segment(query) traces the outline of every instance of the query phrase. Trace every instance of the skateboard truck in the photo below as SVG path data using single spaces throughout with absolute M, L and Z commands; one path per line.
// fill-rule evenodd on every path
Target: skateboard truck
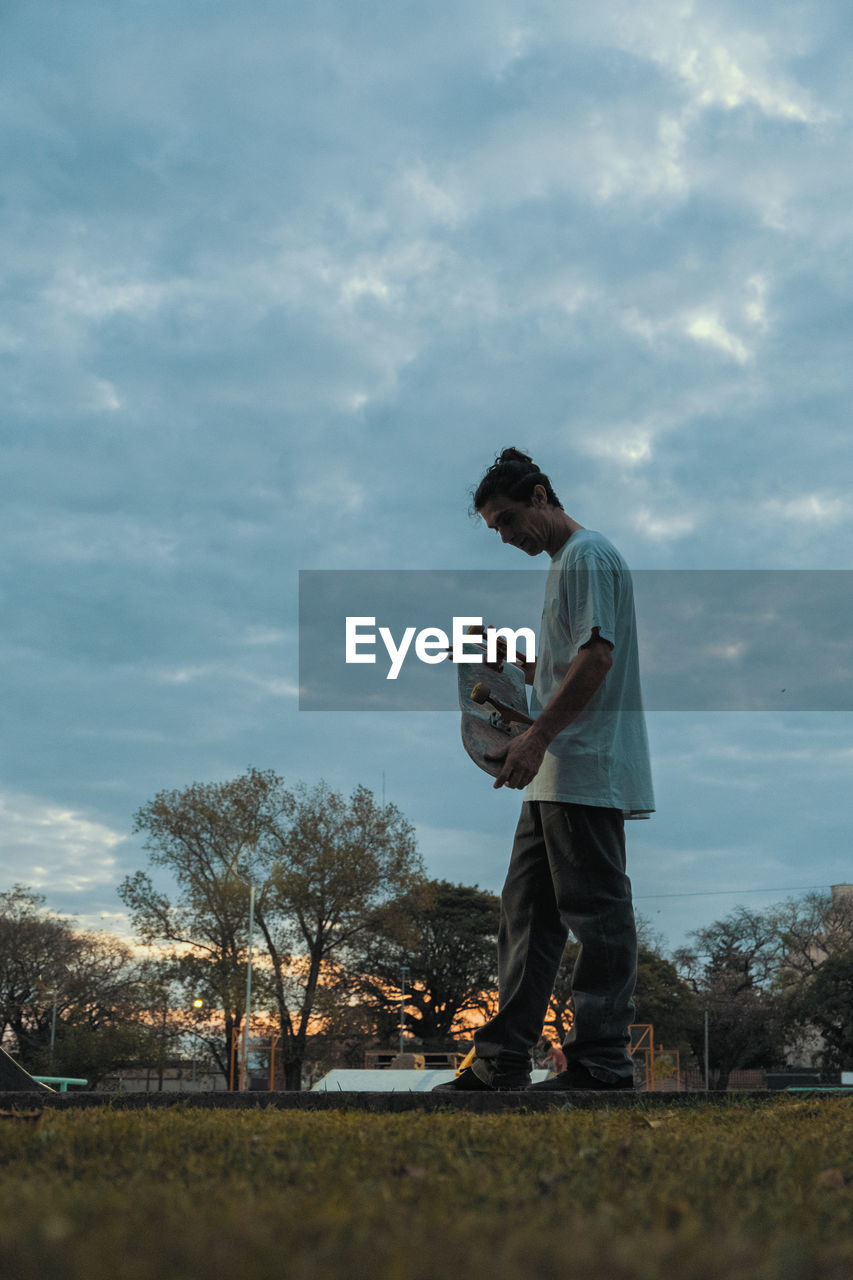
M 484 682 L 478 682 L 471 691 L 470 696 L 475 703 L 489 707 L 498 714 L 502 721 L 509 723 L 515 722 L 528 725 L 533 724 L 533 718 L 522 712 L 508 706 L 492 696 L 490 689 Z
M 498 646 L 498 663 L 488 664 L 490 674 L 489 685 L 477 680 L 483 669 L 470 661 L 456 663 L 459 705 L 461 710 L 461 736 L 465 751 L 479 768 L 494 778 L 500 773 L 507 742 L 527 729 L 532 722 L 529 715 L 524 675 L 519 666 L 508 661 Z M 487 647 L 482 644 L 482 629 L 468 627 L 469 639 L 487 656 Z

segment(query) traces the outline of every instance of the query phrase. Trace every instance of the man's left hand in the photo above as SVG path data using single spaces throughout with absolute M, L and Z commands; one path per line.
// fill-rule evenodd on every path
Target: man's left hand
M 504 752 L 488 754 L 483 758 L 489 761 L 503 761 L 503 765 L 494 783 L 495 790 L 505 785 L 512 789 L 524 789 L 538 773 L 547 748 L 547 742 L 537 733 L 535 725 L 511 740 Z

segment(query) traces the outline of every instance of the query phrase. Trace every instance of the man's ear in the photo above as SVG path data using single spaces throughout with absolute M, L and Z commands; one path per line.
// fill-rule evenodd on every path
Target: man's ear
M 532 492 L 532 504 L 535 506 L 541 506 L 547 504 L 547 492 L 544 486 L 536 484 Z

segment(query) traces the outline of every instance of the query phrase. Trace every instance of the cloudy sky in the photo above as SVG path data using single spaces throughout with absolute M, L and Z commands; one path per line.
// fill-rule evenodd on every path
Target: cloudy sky
M 397 804 L 414 824 L 431 874 L 499 889 L 518 804 L 463 757 L 453 711 L 299 711 L 298 571 L 524 569 L 467 511 L 468 491 L 501 446 L 521 445 L 547 470 L 570 515 L 613 538 L 635 570 L 849 570 L 852 566 L 850 406 L 853 401 L 851 66 L 850 2 L 456 0 L 450 3 L 234 0 L 5 0 L 0 21 L 3 452 L 2 552 L 4 753 L 0 770 L 0 888 L 22 881 L 86 924 L 123 928 L 117 881 L 145 863 L 132 814 L 159 790 L 239 775 L 249 765 L 348 791 L 361 782 Z M 659 814 L 630 828 L 631 869 L 639 908 L 670 944 L 742 904 L 760 908 L 806 888 L 853 880 L 849 801 L 853 731 L 848 691 L 843 709 L 716 709 L 709 703 L 649 712 Z M 808 684 L 829 663 L 844 686 L 847 609 L 802 609 L 784 678 Z M 760 676 L 763 647 L 742 611 L 705 648 L 748 688 Z M 685 641 L 646 612 L 649 680 L 683 664 Z

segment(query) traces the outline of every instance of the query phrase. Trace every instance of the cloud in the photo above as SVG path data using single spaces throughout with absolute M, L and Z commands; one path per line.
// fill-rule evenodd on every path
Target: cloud
M 458 225 L 465 218 L 465 210 L 458 194 L 444 187 L 432 176 L 422 161 L 403 172 L 397 181 L 401 197 L 405 202 L 408 220 L 426 216 L 428 221 L 439 223 L 452 228 Z
M 777 498 L 765 500 L 763 510 L 767 517 L 779 522 L 812 523 L 821 526 L 831 527 L 850 520 L 851 516 L 848 502 L 840 495 L 830 492 L 818 493 L 805 493 L 786 499 Z
M 587 38 L 619 47 L 641 59 L 649 59 L 680 84 L 693 108 L 704 110 L 719 108 L 730 112 L 751 104 L 768 117 L 809 125 L 826 120 L 828 111 L 814 100 L 810 90 L 797 82 L 786 66 L 792 41 L 799 50 L 808 38 L 807 28 L 795 32 L 790 24 L 768 24 L 760 7 L 745 12 L 742 7 L 697 1 L 674 5 L 670 0 L 654 0 L 640 7 L 616 2 L 586 12 L 579 26 Z
M 668 543 L 676 542 L 696 530 L 700 517 L 696 510 L 677 512 L 663 508 L 656 509 L 639 507 L 634 514 L 635 529 L 653 542 Z
M 177 286 L 161 281 L 128 279 L 114 269 L 106 273 L 89 273 L 69 263 L 59 262 L 51 281 L 44 293 L 44 298 L 58 319 L 83 318 L 90 321 L 101 321 L 118 313 L 146 317 L 160 309 L 168 298 L 174 298 L 187 287 L 183 284 Z
M 743 342 L 728 330 L 715 314 L 699 314 L 689 319 L 686 325 L 686 333 L 696 341 L 711 346 L 741 364 L 746 363 L 750 358 L 750 352 Z
M 265 676 L 253 671 L 237 669 L 222 664 L 212 663 L 190 667 L 168 668 L 151 671 L 151 678 L 157 684 L 182 686 L 202 682 L 216 690 L 217 697 L 221 698 L 228 687 L 236 685 L 253 690 L 256 696 L 261 695 L 267 698 L 297 698 L 299 691 L 297 681 L 283 677 L 269 675 Z
M 203 22 L 184 0 L 127 7 L 49 2 L 46 9 L 14 5 L 4 17 L 2 123 L 7 210 L 0 237 L 7 273 L 0 347 L 4 378 L 4 457 L 11 483 L 1 506 L 4 708 L 16 749 L 5 765 L 6 790 L 117 831 L 155 790 L 197 778 L 236 775 L 249 762 L 332 776 L 343 786 L 393 764 L 413 821 L 433 828 L 436 793 L 463 848 L 470 786 L 455 763 L 457 718 L 392 716 L 304 717 L 293 708 L 298 569 L 507 569 L 506 552 L 467 519 L 468 488 L 504 443 L 527 445 L 577 519 L 612 536 L 634 566 L 646 568 L 849 568 L 853 531 L 845 513 L 849 483 L 850 317 L 847 9 L 842 5 L 607 0 L 598 6 L 545 7 L 532 0 L 474 0 L 462 6 L 216 5 Z M 750 848 L 751 809 L 739 810 L 740 832 L 713 833 L 727 819 L 692 792 L 708 834 L 693 831 L 666 761 L 663 815 L 640 849 Z M 815 810 L 785 810 L 792 833 L 808 833 L 838 803 L 824 793 Z M 814 748 L 833 760 L 845 737 L 840 718 Z M 751 652 L 706 659 L 730 672 L 750 667 Z M 827 866 L 848 848 L 841 822 L 825 846 Z M 434 843 L 436 865 L 453 866 L 455 834 Z M 484 806 L 482 824 L 510 823 L 509 809 Z M 703 644 L 737 646 L 744 636 L 714 633 Z M 713 769 L 737 779 L 738 761 L 718 759 Z M 795 834 L 780 832 L 788 858 L 796 866 Z
M 654 429 L 631 424 L 609 428 L 590 440 L 583 442 L 582 448 L 590 455 L 618 461 L 621 465 L 632 468 L 651 462 L 654 452 Z
M 683 79 L 697 105 L 705 109 L 718 106 L 728 110 L 735 110 L 748 104 L 755 104 L 765 115 L 805 124 L 816 124 L 826 119 L 826 112 L 811 101 L 808 93 L 768 65 L 773 57 L 764 39 L 748 32 L 736 32 L 733 48 L 720 41 L 720 35 L 707 27 L 693 32 L 660 55 L 661 61 Z
M 103 823 L 88 818 L 80 811 L 67 809 L 27 794 L 5 791 L 0 793 L 0 816 L 3 832 L 0 854 L 4 879 L 17 879 L 36 891 L 49 890 L 51 894 L 87 894 L 114 883 L 119 862 L 120 848 L 126 838 Z

